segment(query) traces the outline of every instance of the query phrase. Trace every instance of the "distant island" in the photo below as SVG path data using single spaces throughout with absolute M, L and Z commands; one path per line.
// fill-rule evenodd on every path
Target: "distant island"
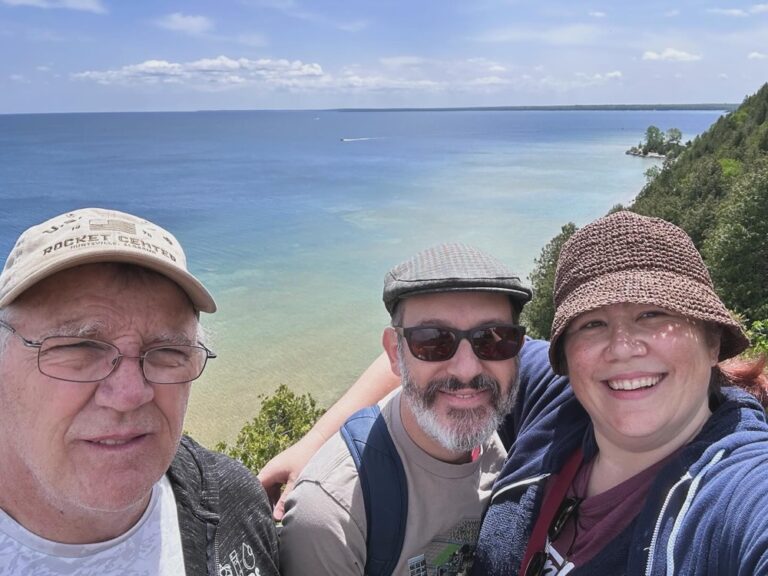
M 344 112 L 428 112 L 433 111 L 437 112 L 452 111 L 716 111 L 731 112 L 737 109 L 739 105 L 731 103 L 703 103 L 701 104 L 612 104 L 590 105 L 562 105 L 540 106 L 507 106 L 485 107 L 432 107 L 422 108 L 414 107 L 392 108 L 338 108 L 331 111 Z
M 664 132 L 656 126 L 652 125 L 646 129 L 645 140 L 627 150 L 625 153 L 629 155 L 654 158 L 675 158 L 685 149 L 686 145 L 681 144 L 682 132 L 677 128 L 671 128 Z

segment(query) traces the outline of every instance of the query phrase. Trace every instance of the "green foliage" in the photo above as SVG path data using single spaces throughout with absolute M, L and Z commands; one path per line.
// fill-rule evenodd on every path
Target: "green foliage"
M 655 165 L 648 168 L 644 173 L 647 182 L 649 183 L 656 179 L 661 173 L 661 167 Z
M 704 256 L 719 294 L 730 308 L 741 313 L 748 319 L 768 318 L 768 247 L 768 196 L 766 190 L 768 167 L 768 84 L 765 84 L 736 110 L 720 118 L 704 133 L 696 137 L 674 162 L 666 161 L 661 170 L 649 175 L 648 181 L 629 209 L 640 213 L 663 218 L 680 226 L 688 232 Z
M 533 300 L 524 307 L 521 321 L 526 326 L 528 334 L 535 338 L 548 338 L 554 314 L 553 289 L 557 262 L 562 246 L 573 234 L 577 229 L 574 223 L 569 223 L 562 227 L 561 232 L 544 247 L 540 255 L 534 262 L 534 268 L 529 277 L 533 290 Z
M 643 151 L 645 154 L 652 152 L 661 153 L 664 146 L 664 134 L 658 127 L 651 125 L 646 129 L 645 138 L 645 142 L 643 146 Z
M 309 394 L 297 395 L 284 385 L 280 385 L 272 396 L 259 395 L 262 401 L 259 414 L 241 429 L 233 446 L 229 446 L 226 442 L 220 442 L 214 448 L 241 462 L 252 471 L 256 473 L 274 456 L 291 445 L 306 434 L 318 418 L 324 413 L 324 409 L 316 408 L 316 400 Z
M 613 213 L 626 210 L 627 209 L 623 204 L 619 203 L 618 203 L 611 207 L 612 208 L 608 211 L 607 215 L 613 214 Z
M 685 148 L 680 142 L 682 138 L 682 132 L 677 128 L 671 128 L 664 132 L 656 126 L 652 125 L 646 129 L 645 140 L 629 150 L 628 153 L 638 155 L 658 154 L 670 158 L 674 158 Z
M 743 163 L 739 160 L 727 158 L 721 158 L 719 161 L 723 176 L 727 178 L 732 178 L 737 177 L 741 175 L 743 170 Z
M 717 224 L 703 246 L 703 253 L 710 266 L 712 277 L 718 291 L 730 308 L 750 319 L 768 318 L 768 240 L 768 158 L 736 181 L 729 196 L 721 205 L 716 217 Z
M 651 125 L 646 132 L 646 141 L 629 152 L 638 153 L 660 143 L 677 146 L 675 153 L 668 153 L 662 168 L 655 166 L 646 171 L 647 182 L 628 209 L 641 214 L 659 217 L 681 226 L 691 237 L 707 263 L 718 293 L 728 306 L 748 322 L 753 320 L 753 341 L 765 348 L 765 320 L 768 316 L 768 84 L 765 84 L 734 111 L 719 118 L 707 131 L 682 147 L 680 130 L 670 129 L 665 133 Z M 569 235 L 566 228 L 575 226 L 571 223 L 543 249 L 530 278 L 534 288 L 534 300 L 527 306 L 523 316 L 532 336 L 547 337 L 554 311 L 551 299 L 556 263 L 560 248 Z
M 761 354 L 768 355 L 768 319 L 764 320 L 759 320 L 752 323 L 747 333 L 752 345 L 749 351 L 749 355 L 757 355 Z
M 679 145 L 682 138 L 682 132 L 677 128 L 670 128 L 666 131 L 665 138 L 667 145 Z

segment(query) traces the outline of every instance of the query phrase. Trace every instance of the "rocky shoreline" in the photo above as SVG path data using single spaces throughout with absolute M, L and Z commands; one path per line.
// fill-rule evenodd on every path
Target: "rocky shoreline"
M 626 155 L 628 155 L 645 158 L 661 159 L 665 159 L 666 155 L 655 152 L 651 152 L 643 153 L 643 151 L 635 147 L 633 147 L 625 152 Z

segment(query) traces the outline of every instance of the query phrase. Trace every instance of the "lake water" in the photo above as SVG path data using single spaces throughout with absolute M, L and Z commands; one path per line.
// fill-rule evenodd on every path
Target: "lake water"
M 642 140 L 647 125 L 681 128 L 685 140 L 707 129 L 721 114 L 713 111 L 449 111 L 409 112 L 257 111 L 237 112 L 27 115 L 0 116 L 0 249 L 4 258 L 23 228 L 75 207 L 104 206 L 139 214 L 171 230 L 185 246 L 191 268 L 213 292 L 221 311 L 204 318 L 219 356 L 194 385 L 186 428 L 205 444 L 232 437 L 259 410 L 259 397 L 283 383 L 299 392 L 311 392 L 323 405 L 332 402 L 380 352 L 380 334 L 388 319 L 381 301 L 382 278 L 389 268 L 427 246 L 444 241 L 464 241 L 491 252 L 526 277 L 542 247 L 570 220 L 580 226 L 602 215 L 616 203 L 629 203 L 645 183 L 644 172 L 657 161 L 626 156 L 623 151 Z

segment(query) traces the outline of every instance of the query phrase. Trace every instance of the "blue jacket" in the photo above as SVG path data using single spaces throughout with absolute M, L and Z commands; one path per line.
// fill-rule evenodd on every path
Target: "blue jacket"
M 701 575 L 768 575 L 768 427 L 763 409 L 754 397 L 738 389 L 728 387 L 712 407 L 713 413 L 699 434 L 661 471 L 651 487 L 646 502 L 636 519 L 585 565 L 573 570 L 570 575 L 684 576 Z M 547 342 L 528 340 L 521 353 L 521 387 L 516 408 L 507 422 L 509 435 L 515 441 L 494 488 L 490 505 L 482 525 L 472 574 L 486 576 L 519 575 L 522 558 L 541 505 L 547 477 L 558 472 L 577 446 L 582 446 L 586 459 L 593 457 L 597 449 L 588 415 L 577 402 L 566 378 L 556 376 L 549 367 Z

